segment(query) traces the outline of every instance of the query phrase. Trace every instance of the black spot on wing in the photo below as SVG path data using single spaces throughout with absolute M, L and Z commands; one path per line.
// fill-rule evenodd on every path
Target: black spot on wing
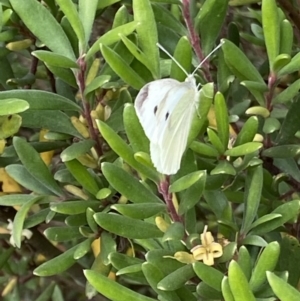
M 169 116 L 169 112 L 167 112 L 165 116 L 165 120 L 167 120 Z
M 154 114 L 156 115 L 158 107 L 159 106 L 155 106 L 154 109 Z

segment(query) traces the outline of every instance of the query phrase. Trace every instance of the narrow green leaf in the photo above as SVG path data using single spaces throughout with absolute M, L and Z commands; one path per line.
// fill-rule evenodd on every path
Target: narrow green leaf
M 222 281 L 222 294 L 223 296 L 225 301 L 235 301 L 235 300 L 232 294 L 229 283 L 228 278 L 229 277 L 224 277 Z
M 187 37 L 183 36 L 178 42 L 175 49 L 174 54 L 174 58 L 183 68 L 187 73 L 191 73 L 192 53 L 192 51 L 190 43 Z M 170 77 L 178 80 L 179 81 L 183 81 L 185 80 L 187 76 L 177 64 L 173 61 L 172 60 L 170 75 Z
M 75 59 L 74 53 L 70 43 L 65 33 L 59 24 L 47 8 L 42 4 L 34 0 L 29 0 L 25 1 L 19 0 L 10 0 L 10 4 L 11 4 L 14 10 L 20 17 L 28 29 L 43 43 L 51 50 L 54 52 L 67 57 L 73 60 Z
M 152 63 L 153 67 L 153 71 L 155 75 L 154 78 L 156 79 L 160 78 L 159 63 L 159 51 L 156 45 L 158 41 L 158 35 L 153 11 L 149 0 L 133 0 L 132 3 L 134 14 L 134 20 L 139 23 L 136 29 L 138 36 L 138 41 L 141 49 L 145 54 L 148 58 L 148 60 Z
M 280 145 L 288 144 L 294 137 L 296 132 L 299 130 L 298 122 L 298 118 L 300 113 L 300 97 L 298 96 L 292 103 L 286 116 L 284 120 L 279 133 L 277 137 L 276 138 L 276 143 Z
M 90 39 L 91 34 L 97 9 L 97 5 L 101 2 L 97 0 L 91 0 L 87 1 L 83 0 L 79 0 L 78 6 L 79 12 L 79 17 L 81 21 L 83 28 L 85 40 L 85 44 L 87 45 Z M 80 24 L 79 26 L 79 33 L 80 31 Z M 77 34 L 77 35 L 79 39 L 79 35 Z
M 151 202 L 153 203 L 130 204 L 115 204 L 110 207 L 125 216 L 132 217 L 130 218 L 143 219 L 148 218 L 150 217 L 166 211 L 166 206 L 165 204 L 161 204 L 155 203 Z
M 125 141 L 112 130 L 108 125 L 98 120 L 96 120 L 100 132 L 111 148 L 126 162 L 131 166 L 144 175 L 156 182 L 159 182 L 159 177 L 157 173 L 151 169 L 145 166 L 140 163 L 135 159 L 133 150 L 127 145 Z
M 257 70 L 257 68 L 252 64 L 244 53 L 238 47 L 228 40 L 224 40 L 222 47 L 224 54 L 225 61 L 228 66 L 234 74 L 236 76 L 241 80 L 248 80 L 261 83 L 264 84 L 264 81 L 262 77 Z
M 277 264 L 280 252 L 280 247 L 278 242 L 275 241 L 268 244 L 261 254 L 256 264 L 251 277 L 249 284 L 251 288 L 252 291 L 258 291 L 261 286 L 267 281 L 266 273 L 267 271 L 272 272 L 275 268 Z
M 74 258 L 74 254 L 76 250 L 79 246 L 77 245 L 66 251 L 54 258 L 47 261 L 36 268 L 33 272 L 34 275 L 42 277 L 50 276 L 59 274 L 63 272 L 69 268 L 76 262 Z
M 69 161 L 77 158 L 81 155 L 85 154 L 86 153 L 94 146 L 95 142 L 94 140 L 84 140 L 76 143 L 74 143 L 68 147 L 62 152 L 60 156 L 62 160 L 62 162 Z
M 157 286 L 159 289 L 167 291 L 173 291 L 178 289 L 181 287 L 188 281 L 195 276 L 195 273 L 191 264 L 182 267 L 176 270 L 168 275 L 159 282 Z
M 242 233 L 246 233 L 250 230 L 251 225 L 257 214 L 257 210 L 260 202 L 263 183 L 263 169 L 261 165 L 257 165 L 259 166 L 253 167 L 248 169 L 247 174 L 245 189 L 244 201 L 245 205 L 245 209 L 243 218 L 243 222 L 241 230 Z
M 290 85 L 284 90 L 275 97 L 272 102 L 273 104 L 284 103 L 290 102 L 299 92 L 300 88 L 300 79 L 298 79 Z
M 221 272 L 212 267 L 208 266 L 203 263 L 199 262 L 197 262 L 192 265 L 197 276 L 205 283 L 218 291 L 221 291 L 221 283 L 224 276 Z
M 197 141 L 193 141 L 191 145 L 190 144 L 190 149 L 191 149 L 195 152 L 206 157 L 210 157 L 217 158 L 219 157 L 219 152 L 212 146 L 208 144 L 206 144 L 202 142 Z
M 99 189 L 99 187 L 96 181 L 91 175 L 88 171 L 86 167 L 81 164 L 78 160 L 74 159 L 72 160 L 64 162 L 67 168 L 71 173 L 74 178 L 82 185 L 82 187 L 93 195 L 96 196 L 97 193 Z
M 224 154 L 224 153 L 227 148 L 227 145 L 225 149 L 224 146 L 222 142 L 219 137 L 215 131 L 209 128 L 207 130 L 209 140 L 219 153 L 220 155 Z
M 94 216 L 95 220 L 99 226 L 106 230 L 119 236 L 131 239 L 147 239 L 151 238 L 162 237 L 163 233 L 154 225 L 146 222 L 115 214 L 101 213 L 96 213 Z
M 217 127 L 218 135 L 223 145 L 223 149 L 227 149 L 229 138 L 229 123 L 227 109 L 226 103 L 223 95 L 219 92 L 217 92 L 215 96 L 214 102 L 215 106 L 214 105 Z
M 126 133 L 131 146 L 134 152 L 142 152 L 149 153 L 149 141 L 147 137 L 146 137 L 143 129 L 137 117 L 133 104 L 126 104 L 124 108 L 123 115 L 123 120 Z
M 158 295 L 162 296 L 165 300 L 172 301 L 180 301 L 180 299 L 175 292 L 170 291 L 166 291 L 159 289 L 157 285 L 164 277 L 165 276 L 163 272 L 156 266 L 148 262 L 146 262 L 142 264 L 142 270 L 147 280 L 152 288 Z
M 291 62 L 284 67 L 278 72 L 278 76 L 281 77 L 287 74 L 293 73 L 294 72 L 298 70 L 299 70 L 300 62 L 300 53 L 298 53 L 292 58 Z
M 82 234 L 79 231 L 78 227 L 48 227 L 44 232 L 44 234 L 49 240 L 54 241 L 61 242 L 65 241 L 69 241 L 73 239 L 77 239 L 82 238 Z
M 24 166 L 32 176 L 45 186 L 48 189 L 58 196 L 62 196 L 62 190 L 55 181 L 47 166 L 45 164 L 38 153 L 36 152 L 32 146 L 27 143 L 24 139 L 17 137 L 13 137 L 13 144 L 20 160 Z
M 85 270 L 84 272 L 87 279 L 92 286 L 100 293 L 112 301 L 122 301 L 126 300 L 143 301 L 154 301 L 156 300 L 142 295 L 134 291 L 129 289 L 115 281 L 110 279 L 98 272 L 91 270 Z
M 234 298 L 234 300 L 239 300 L 256 301 L 256 299 L 251 291 L 250 287 L 246 278 L 243 272 L 236 261 L 231 261 L 229 265 L 228 274 L 228 278 L 230 289 Z
M 263 144 L 259 142 L 247 142 L 249 143 L 245 143 L 242 145 L 237 146 L 227 150 L 224 154 L 227 156 L 231 156 L 235 157 L 244 156 L 248 154 L 250 154 L 262 148 L 263 146 Z
M 202 178 L 203 178 L 205 182 L 206 176 L 206 171 L 198 171 L 191 173 L 182 177 L 171 184 L 169 188 L 169 192 L 173 192 L 171 193 L 178 192 L 184 190 L 185 190 L 194 184 Z
M 290 55 L 291 55 L 292 48 L 293 42 L 293 28 L 289 20 L 286 19 L 282 21 L 280 25 L 280 53 L 284 53 Z
M 29 106 L 28 102 L 22 99 L 14 98 L 9 98 L 5 99 L 2 99 L 0 102 L 0 116 L 14 114 L 22 112 L 28 109 L 29 107 Z
M 249 280 L 252 272 L 252 260 L 248 250 L 245 246 L 241 246 L 238 251 L 238 258 L 237 262 L 248 280 Z
M 113 50 L 101 43 L 100 48 L 103 56 L 106 61 L 114 71 L 114 72 L 118 74 L 122 80 L 133 87 L 134 89 L 138 90 L 142 88 L 146 83 L 129 65 L 126 61 L 124 61 L 122 57 Z
M 178 241 L 183 239 L 185 232 L 185 230 L 183 224 L 178 222 L 174 222 L 169 226 L 162 239 L 163 242 L 169 241 L 173 240 Z
M 104 175 L 110 184 L 115 189 L 120 193 L 130 200 L 135 203 L 163 203 L 159 198 L 143 185 L 133 176 L 121 168 L 111 163 L 106 162 L 102 164 L 102 171 Z
M 139 22 L 133 21 L 126 24 L 122 25 L 110 30 L 106 33 L 101 36 L 91 47 L 87 53 L 86 57 L 86 60 L 90 59 L 95 53 L 99 51 L 99 48 L 101 44 L 108 46 L 113 44 L 121 40 L 120 33 L 126 36 L 130 35 L 136 28 L 138 23 Z
M 278 34 L 280 31 L 280 25 L 278 13 L 278 9 L 275 0 L 263 0 L 262 3 L 262 22 L 265 42 L 269 60 L 269 63 L 271 71 L 274 71 L 274 62 L 279 53 L 280 39 L 280 35 Z
M 277 158 L 288 158 L 298 156 L 298 155 L 300 152 L 300 146 L 295 144 L 296 145 L 285 145 L 275 146 L 265 150 L 262 152 L 263 156 Z
M 282 301 L 298 301 L 300 297 L 300 295 L 299 291 L 294 288 L 294 287 L 290 285 L 285 281 L 280 278 L 273 273 L 271 272 L 266 272 L 267 278 L 270 285 L 273 291 L 278 298 Z
M 201 45 L 203 49 L 204 54 L 207 55 L 211 51 L 215 44 L 221 29 L 226 16 L 228 4 L 228 0 L 221 1 L 215 0 L 209 0 L 205 1 L 195 19 L 196 24 L 195 27 L 199 29 L 200 34 L 201 38 Z M 208 22 L 210 25 L 209 27 L 207 26 Z
M 16 214 L 14 218 L 13 225 L 12 236 L 15 243 L 16 247 L 20 248 L 21 246 L 22 234 L 24 222 L 28 212 L 32 206 L 40 200 L 40 197 L 36 197 L 30 200 L 29 200 L 24 204 L 22 206 Z
M 90 200 L 86 201 L 78 200 L 80 201 L 68 201 L 57 203 L 51 203 L 50 205 L 50 209 L 55 212 L 68 215 L 74 215 L 82 213 L 85 213 L 88 208 L 92 208 L 97 209 L 102 204 L 98 201 L 94 201 Z
M 71 60 L 70 58 L 63 56 L 59 54 L 48 51 L 42 50 L 37 50 L 32 52 L 32 54 L 40 60 L 46 63 L 47 65 L 60 67 L 65 68 L 74 68 L 78 69 L 79 67 L 75 60 Z
M 56 110 L 73 111 L 77 111 L 77 112 L 81 111 L 81 107 L 76 104 L 75 102 L 68 99 L 58 94 L 45 91 L 35 90 L 13 90 L 9 91 L 0 91 L 0 98 L 1 102 L 7 98 L 16 98 L 24 100 L 29 104 L 31 110 Z

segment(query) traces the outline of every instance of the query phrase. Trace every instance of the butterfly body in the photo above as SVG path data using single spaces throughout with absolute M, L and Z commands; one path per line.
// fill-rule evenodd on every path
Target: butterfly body
M 184 83 L 173 79 L 163 79 L 154 81 L 147 84 L 141 89 L 135 100 L 135 108 L 139 119 L 147 137 L 150 141 L 150 153 L 151 159 L 156 169 L 161 173 L 168 175 L 174 174 L 179 170 L 182 156 L 187 146 L 188 135 L 191 127 L 193 116 L 197 108 L 199 95 L 195 79 L 193 75 L 188 75 Z

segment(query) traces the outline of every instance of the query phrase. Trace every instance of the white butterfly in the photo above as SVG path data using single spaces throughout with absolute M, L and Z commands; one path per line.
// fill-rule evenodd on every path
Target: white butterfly
M 194 114 L 198 107 L 199 97 L 199 93 L 194 74 L 201 65 L 198 66 L 192 74 L 188 74 L 172 56 L 164 49 L 159 45 L 175 62 L 186 74 L 187 78 L 184 82 L 180 82 L 174 79 L 162 79 L 153 81 L 145 85 L 138 94 L 135 101 L 135 108 L 137 115 L 146 135 L 150 141 L 150 155 L 153 163 L 158 172 L 167 175 L 175 174 L 179 170 L 182 156 L 187 146 L 188 137 Z M 213 52 L 221 46 L 219 45 Z M 211 55 L 209 54 L 206 59 Z

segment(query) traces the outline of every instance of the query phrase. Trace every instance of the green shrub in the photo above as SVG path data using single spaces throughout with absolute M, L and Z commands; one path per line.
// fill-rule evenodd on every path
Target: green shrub
M 131 0 L 44 0 L 0 0 L 0 152 L 2 192 L 0 198 L 1 248 L 0 257 L 2 293 L 4 300 L 107 300 L 120 301 L 267 300 L 300 301 L 298 286 L 300 276 L 298 230 L 300 172 L 299 168 L 300 108 L 300 63 L 296 45 L 299 38 L 300 24 L 296 13 L 300 8 L 289 1 L 261 0 Z M 139 91 L 146 83 L 163 78 L 177 79 L 176 90 L 187 76 L 165 52 L 171 53 L 187 72 L 192 73 L 201 60 L 203 64 L 195 75 L 200 88 L 198 109 L 194 113 L 186 150 L 181 161 L 181 168 L 174 175 L 161 175 L 153 166 L 149 152 L 149 141 L 136 113 L 134 102 Z M 190 102 L 182 96 L 171 120 L 178 119 L 199 96 L 192 92 Z M 172 129 L 162 147 L 168 147 L 174 139 L 186 129 L 184 120 L 179 121 L 182 128 L 173 133 L 168 111 L 164 123 Z M 158 89 L 151 98 L 161 108 L 168 95 Z M 158 118 L 154 117 L 148 122 L 153 129 Z M 163 81 L 154 87 L 166 88 L 167 82 Z M 221 48 L 206 57 L 218 44 Z M 157 136 L 164 129 L 160 123 Z

